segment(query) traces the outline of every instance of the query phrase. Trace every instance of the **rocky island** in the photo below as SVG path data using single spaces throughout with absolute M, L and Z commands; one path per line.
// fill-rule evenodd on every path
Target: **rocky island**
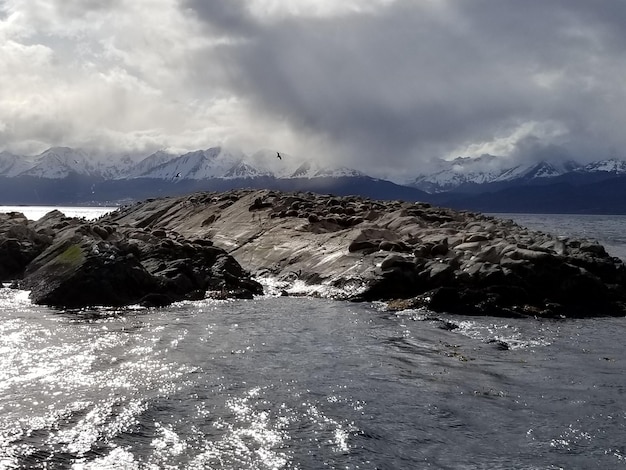
M 354 196 L 338 197 L 308 193 L 285 193 L 268 190 L 236 190 L 223 193 L 197 193 L 186 196 L 151 199 L 124 207 L 93 222 L 70 219 L 55 211 L 34 223 L 15 213 L 0 216 L 0 280 L 16 280 L 19 287 L 29 289 L 35 303 L 64 307 L 131 304 L 164 305 L 177 300 L 213 297 L 249 297 L 263 292 L 258 280 L 278 281 L 284 295 L 313 295 L 360 301 L 388 300 L 390 308 L 424 308 L 455 313 L 518 316 L 574 316 L 623 315 L 626 311 L 626 268 L 622 261 L 608 255 L 602 246 L 592 241 L 568 239 L 526 229 L 512 222 L 480 214 L 400 201 L 378 201 Z

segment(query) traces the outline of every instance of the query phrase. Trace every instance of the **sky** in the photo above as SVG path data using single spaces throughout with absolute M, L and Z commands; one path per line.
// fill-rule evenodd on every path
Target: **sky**
M 626 27 L 626 3 L 622 0 L 251 0 L 0 0 L 0 150 L 32 155 L 56 145 L 103 151 L 149 153 L 161 149 L 180 152 L 221 145 L 249 152 L 266 149 L 354 168 L 382 177 L 421 171 L 434 159 L 493 154 L 513 160 L 574 159 L 584 162 L 610 157 L 626 157 Z

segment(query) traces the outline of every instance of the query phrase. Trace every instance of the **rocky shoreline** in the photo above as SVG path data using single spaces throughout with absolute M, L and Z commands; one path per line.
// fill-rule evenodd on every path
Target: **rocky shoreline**
M 197 193 L 186 196 L 152 199 L 124 207 L 94 222 L 70 219 L 55 211 L 36 222 L 28 221 L 20 214 L 0 215 L 0 281 L 17 280 L 16 285 L 30 290 L 33 302 L 60 307 L 80 307 L 94 305 L 166 305 L 176 300 L 215 297 L 250 297 L 263 291 L 255 279 L 277 279 L 286 295 L 299 293 L 298 286 L 306 286 L 309 294 L 359 301 L 387 300 L 391 309 L 418 308 L 464 314 L 555 317 L 566 316 L 624 315 L 626 311 L 626 268 L 621 260 L 609 256 L 601 245 L 585 240 L 565 239 L 525 229 L 512 222 L 469 212 L 455 211 L 426 204 L 302 193 L 284 193 L 267 190 L 236 190 L 223 193 Z
M 230 256 L 223 250 L 213 246 L 209 240 L 187 239 L 176 233 L 164 230 L 146 230 L 66 217 L 60 211 L 52 211 L 36 222 L 29 221 L 20 213 L 0 214 L 0 280 L 4 282 L 14 280 L 14 286 L 31 291 L 30 296 L 34 303 L 63 308 L 80 308 L 94 306 L 125 306 L 135 304 L 147 306 L 163 306 L 179 300 L 196 300 L 211 296 L 217 298 L 249 298 L 262 293 L 262 287 Z

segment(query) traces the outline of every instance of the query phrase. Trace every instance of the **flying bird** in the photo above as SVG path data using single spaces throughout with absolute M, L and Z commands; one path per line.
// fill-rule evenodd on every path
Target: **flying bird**
M 282 157 L 278 151 L 277 153 L 277 158 L 281 160 L 282 160 Z

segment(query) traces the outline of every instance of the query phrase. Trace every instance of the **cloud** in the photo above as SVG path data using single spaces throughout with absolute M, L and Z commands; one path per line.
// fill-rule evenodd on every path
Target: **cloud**
M 89 1 L 67 0 L 0 1 L 0 67 L 12 73 L 0 75 L 0 149 L 39 151 L 50 145 L 92 146 L 100 148 L 145 150 L 166 147 L 184 150 L 224 143 L 252 151 L 263 147 L 351 166 L 382 175 L 414 172 L 432 158 L 493 153 L 520 159 L 554 155 L 589 160 L 625 150 L 626 140 L 620 126 L 626 117 L 626 91 L 623 87 L 626 5 L 622 1 L 541 0 L 430 0 L 324 1 L 251 0 L 247 2 L 184 0 Z
M 338 153 L 350 162 L 383 171 L 391 159 L 400 168 L 415 168 L 428 158 L 466 153 L 476 149 L 507 150 L 521 158 L 533 158 L 521 151 L 529 147 L 515 143 L 537 138 L 536 146 L 558 146 L 575 158 L 601 157 L 608 149 L 606 142 L 622 147 L 626 143 L 613 125 L 599 124 L 610 114 L 614 123 L 623 121 L 624 94 L 617 71 L 626 65 L 619 55 L 625 34 L 620 26 L 626 8 L 617 2 L 603 2 L 603 9 L 590 6 L 587 2 L 487 1 L 395 2 L 373 11 L 322 17 L 282 16 L 270 23 L 251 19 L 248 11 L 227 5 L 236 36 L 248 39 L 228 49 L 221 60 L 233 71 L 231 83 L 237 93 L 248 98 L 258 112 L 283 117 L 298 133 L 313 134 L 326 138 L 329 154 Z M 210 28 L 219 23 L 222 14 L 218 3 L 209 10 L 187 3 Z M 607 93 L 618 101 L 607 101 Z

